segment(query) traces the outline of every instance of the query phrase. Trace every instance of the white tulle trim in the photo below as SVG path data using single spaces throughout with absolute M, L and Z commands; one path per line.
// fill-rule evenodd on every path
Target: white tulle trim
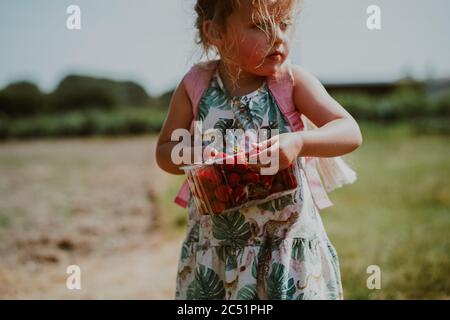
M 317 157 L 315 160 L 315 164 L 320 175 L 325 189 L 328 192 L 341 187 L 346 184 L 354 183 L 357 179 L 357 175 L 355 171 L 340 157 L 325 158 L 321 158 Z M 306 130 L 311 130 L 317 128 L 310 120 L 302 115 L 302 119 Z

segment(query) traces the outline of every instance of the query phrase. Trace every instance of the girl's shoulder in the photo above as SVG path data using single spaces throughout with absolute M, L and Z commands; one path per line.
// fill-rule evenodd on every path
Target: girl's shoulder
M 291 71 L 294 83 L 298 88 L 304 88 L 312 85 L 316 85 L 320 83 L 320 82 L 316 76 L 314 75 L 309 71 L 303 67 L 299 65 L 296 65 L 292 64 L 291 67 Z
M 207 61 L 201 61 L 193 64 L 192 66 L 187 73 L 187 75 L 194 73 L 211 73 L 215 71 L 217 67 L 219 60 L 209 60 Z
M 206 86 L 209 82 L 212 77 L 216 69 L 219 60 L 211 60 L 195 63 L 183 77 L 183 81 L 188 91 L 195 90 L 192 88 L 197 88 L 201 85 Z
M 200 62 L 193 65 L 190 69 L 185 75 L 183 79 L 184 86 L 193 108 L 193 113 L 195 117 L 197 112 L 197 111 L 200 100 L 203 94 L 209 86 L 211 78 L 212 78 L 219 60 L 210 60 L 208 61 Z

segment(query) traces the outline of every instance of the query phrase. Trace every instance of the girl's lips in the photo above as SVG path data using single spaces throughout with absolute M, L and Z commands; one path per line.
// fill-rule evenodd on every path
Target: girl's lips
M 277 52 L 272 54 L 266 57 L 269 59 L 272 60 L 281 60 L 283 56 L 282 55 L 281 53 L 277 53 Z
M 276 50 L 274 51 L 266 57 L 269 58 L 267 59 L 278 61 L 278 60 L 282 60 L 283 58 L 283 54 L 281 50 Z

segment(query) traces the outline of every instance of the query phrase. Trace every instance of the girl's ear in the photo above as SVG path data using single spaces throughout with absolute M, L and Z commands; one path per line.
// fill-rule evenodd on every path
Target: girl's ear
M 220 48 L 223 40 L 223 38 L 222 34 L 218 28 L 218 26 L 211 20 L 205 20 L 203 24 L 203 33 L 210 43 L 211 44 L 216 47 Z

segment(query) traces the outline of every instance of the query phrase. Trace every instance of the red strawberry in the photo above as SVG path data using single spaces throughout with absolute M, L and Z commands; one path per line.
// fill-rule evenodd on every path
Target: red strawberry
M 272 184 L 274 180 L 274 175 L 261 175 L 260 178 L 260 180 L 266 190 L 270 190 L 272 186 Z
M 243 173 L 244 173 L 249 170 L 249 168 L 247 164 L 236 164 L 235 167 L 236 171 L 242 174 Z
M 212 210 L 214 214 L 218 214 L 223 212 L 223 211 L 227 209 L 226 204 L 220 201 L 215 201 L 210 205 L 212 206 Z
M 239 184 L 241 179 L 239 174 L 238 174 L 234 172 L 230 172 L 227 177 L 228 183 L 230 187 L 234 187 L 238 185 Z
M 232 192 L 232 188 L 228 186 L 219 186 L 219 187 L 215 189 L 214 194 L 217 199 L 222 202 L 228 202 L 229 196 L 230 196 Z
M 235 162 L 235 157 L 234 155 L 230 155 L 226 154 L 221 163 L 226 170 L 233 170 L 234 166 L 236 161 Z
M 249 171 L 243 175 L 243 178 L 244 182 L 249 183 L 257 183 L 260 179 L 260 175 L 258 173 Z
M 244 152 L 240 152 L 234 155 L 234 168 L 241 173 L 243 173 L 248 170 L 248 166 L 245 153 Z
M 198 171 L 197 175 L 202 184 L 206 187 L 214 187 L 218 184 L 220 184 L 220 177 L 214 167 L 210 166 L 205 166 L 207 167 L 202 168 Z

